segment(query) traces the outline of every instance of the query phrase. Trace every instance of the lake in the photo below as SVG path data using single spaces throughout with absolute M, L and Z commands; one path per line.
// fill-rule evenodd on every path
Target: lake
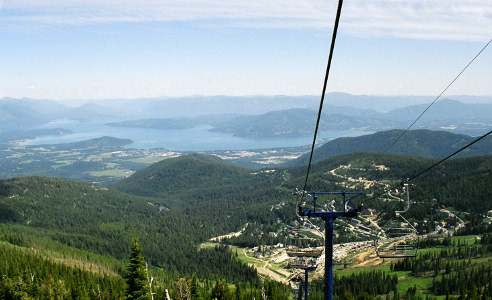
M 293 147 L 311 145 L 313 136 L 299 137 L 248 138 L 234 136 L 230 134 L 209 131 L 213 127 L 206 125 L 202 125 L 189 129 L 181 130 L 165 129 L 114 127 L 105 125 L 106 121 L 94 122 L 81 122 L 70 120 L 59 120 L 34 128 L 61 128 L 73 130 L 73 134 L 57 136 L 45 136 L 26 141 L 26 145 L 55 144 L 77 142 L 105 136 L 109 136 L 119 138 L 132 139 L 134 143 L 126 146 L 128 148 L 147 149 L 164 148 L 175 151 L 198 151 L 263 149 Z M 348 131 L 334 131 L 318 134 L 317 141 L 325 142 L 343 136 L 358 136 L 372 133 L 356 130 L 350 130 Z

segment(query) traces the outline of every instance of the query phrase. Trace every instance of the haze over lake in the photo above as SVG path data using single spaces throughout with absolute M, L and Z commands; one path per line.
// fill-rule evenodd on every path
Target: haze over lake
M 308 145 L 312 143 L 313 136 L 295 137 L 253 138 L 238 137 L 229 134 L 210 131 L 212 126 L 202 125 L 189 129 L 180 130 L 170 129 L 137 128 L 121 127 L 114 127 L 105 125 L 106 121 L 90 122 L 82 122 L 70 120 L 59 120 L 34 128 L 61 128 L 73 130 L 73 134 L 50 136 L 45 136 L 26 141 L 25 145 L 34 145 L 53 144 L 77 142 L 105 136 L 109 136 L 119 138 L 131 139 L 135 142 L 125 147 L 130 148 L 145 149 L 164 148 L 175 151 L 202 151 L 225 150 L 238 150 L 259 149 L 293 147 Z M 318 134 L 318 141 L 324 142 L 342 136 L 357 136 L 372 133 L 356 130 L 352 131 L 332 131 Z

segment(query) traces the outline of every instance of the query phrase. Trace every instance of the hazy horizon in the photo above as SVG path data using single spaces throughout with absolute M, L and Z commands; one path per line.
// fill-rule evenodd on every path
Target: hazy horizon
M 226 98 L 231 99 L 235 98 L 244 100 L 249 99 L 260 99 L 291 98 L 301 98 L 309 99 L 318 106 L 319 104 L 320 96 L 312 95 L 254 95 L 240 96 L 218 95 L 189 95 L 191 96 L 173 97 L 148 97 L 126 98 L 83 99 L 40 99 L 24 97 L 19 98 L 13 97 L 2 97 L 0 100 L 8 98 L 18 99 L 45 100 L 51 100 L 66 106 L 75 108 L 90 104 L 96 104 L 102 106 L 116 106 L 131 102 L 140 101 L 169 101 L 180 100 Z M 325 105 L 361 107 L 359 100 L 354 103 L 345 101 L 342 103 L 332 101 L 335 94 L 337 99 L 341 97 L 347 96 L 352 99 L 363 98 L 377 99 L 374 109 L 378 111 L 387 111 L 394 108 L 406 107 L 412 105 L 429 104 L 436 99 L 436 95 L 423 95 L 419 96 L 411 95 L 356 95 L 345 93 L 334 92 L 325 94 Z M 438 100 L 451 99 L 470 104 L 492 104 L 492 95 L 477 96 L 463 95 L 450 95 L 443 96 Z M 385 110 L 377 107 L 386 101 L 388 106 Z M 404 100 L 400 104 L 388 103 L 395 100 Z M 301 105 L 301 107 L 307 107 L 310 105 Z
M 144 0 L 140 1 L 114 0 L 102 1 L 88 0 L 56 0 L 47 2 L 38 0 L 0 1 L 0 53 L 4 62 L 0 71 L 0 97 L 47 99 L 120 99 L 225 95 L 236 96 L 259 95 L 321 95 L 336 10 L 336 1 L 320 2 L 315 0 L 278 2 L 252 1 L 204 1 Z M 358 95 L 439 95 L 492 38 L 492 2 L 484 0 L 465 2 L 457 0 L 437 1 L 414 0 L 399 2 L 387 0 L 373 2 L 358 0 L 344 3 L 327 91 L 337 91 Z M 488 46 L 444 95 L 492 95 L 492 49 Z

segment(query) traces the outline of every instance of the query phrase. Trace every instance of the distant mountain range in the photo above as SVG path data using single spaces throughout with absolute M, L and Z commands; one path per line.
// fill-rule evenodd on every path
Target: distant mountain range
M 398 109 L 383 113 L 368 109 L 361 109 L 344 106 L 328 106 L 324 107 L 319 126 L 319 132 L 335 131 L 360 130 L 371 132 L 407 128 L 415 122 L 413 129 L 447 130 L 452 132 L 473 135 L 480 135 L 492 128 L 492 104 L 467 104 L 454 100 L 445 99 L 436 103 L 432 106 L 426 105 L 416 105 Z M 107 123 L 111 126 L 184 129 L 199 125 L 209 125 L 213 127 L 213 131 L 232 134 L 236 136 L 252 138 L 283 137 L 295 137 L 313 135 L 318 112 L 314 109 L 300 108 L 293 108 L 285 110 L 273 111 L 258 115 L 226 116 L 220 115 L 192 118 L 169 118 L 130 120 L 119 122 Z
M 424 111 L 428 108 L 428 104 L 410 106 L 383 113 L 368 109 L 359 109 L 348 107 L 327 106 L 323 108 L 323 113 L 320 120 L 319 128 L 320 132 L 326 131 L 345 130 L 357 129 L 372 132 L 382 131 L 390 129 L 404 129 L 409 127 L 413 122 L 417 121 L 411 129 L 419 129 L 442 130 L 471 135 L 479 135 L 483 134 L 492 128 L 492 104 L 467 104 L 454 100 L 447 99 L 435 103 L 421 116 Z M 313 135 L 318 111 L 307 109 L 288 109 L 290 110 L 275 111 L 257 116 L 248 116 L 238 117 L 225 122 L 212 124 L 215 131 L 230 133 L 239 136 L 252 137 L 292 136 Z
M 218 95 L 216 96 L 194 96 L 174 98 L 151 98 L 129 99 L 103 99 L 87 101 L 78 101 L 85 109 L 89 105 L 94 109 L 100 108 L 105 109 L 111 108 L 116 113 L 130 115 L 134 119 L 143 114 L 150 118 L 177 117 L 193 117 L 208 114 L 235 113 L 253 115 L 259 115 L 274 110 L 282 110 L 294 108 L 305 108 L 318 109 L 320 100 L 320 95 L 290 96 L 281 95 L 273 96 L 264 96 L 260 95 L 250 96 L 232 96 Z M 362 109 L 369 109 L 379 112 L 388 112 L 392 110 L 418 104 L 428 104 L 435 100 L 435 96 L 397 96 L 355 95 L 337 92 L 330 92 L 325 95 L 325 105 L 346 106 Z M 464 96 L 458 95 L 445 97 L 467 103 L 492 103 L 492 96 Z
M 20 99 L 10 98 L 2 98 L 0 101 L 0 131 L 17 130 L 42 125 L 60 119 L 66 119 L 82 121 L 91 121 L 108 117 L 108 112 L 97 112 L 85 109 L 81 107 L 76 108 L 68 107 L 51 100 L 37 100 L 24 98 Z
M 9 98 L 0 99 L 0 127 L 3 132 L 20 129 L 25 130 L 60 119 L 76 120 L 81 122 L 90 121 L 106 121 L 109 126 L 169 129 L 186 129 L 201 125 L 211 125 L 211 130 L 249 138 L 296 137 L 313 135 L 318 111 L 316 97 L 310 96 L 299 97 L 277 96 L 238 97 L 216 96 L 214 97 L 197 97 L 162 99 L 138 99 L 122 101 L 111 105 L 87 104 L 77 108 L 65 106 L 50 100 L 17 99 Z M 492 128 L 492 103 L 485 102 L 489 99 L 484 96 L 485 103 L 465 103 L 454 100 L 446 99 L 436 102 L 431 108 L 426 104 L 402 106 L 411 101 L 423 102 L 426 97 L 390 97 L 360 96 L 338 93 L 327 94 L 330 103 L 336 103 L 341 105 L 325 104 L 319 126 L 320 132 L 353 130 L 375 132 L 393 129 L 405 129 L 413 123 L 412 129 L 446 130 L 451 132 L 478 136 Z M 25 134 L 29 137 L 48 134 L 38 131 Z M 17 131 L 14 136 L 20 136 Z

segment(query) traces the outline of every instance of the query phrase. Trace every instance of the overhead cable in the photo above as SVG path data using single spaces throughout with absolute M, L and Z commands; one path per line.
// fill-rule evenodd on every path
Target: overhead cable
M 412 180 L 426 172 L 440 164 L 448 159 L 462 151 L 479 141 L 486 137 L 492 133 L 492 131 L 489 131 L 489 132 L 483 135 L 477 139 L 460 149 L 443 159 L 426 169 L 402 182 L 402 183 L 406 183 Z
M 315 130 L 308 165 L 303 191 L 306 191 L 308 179 L 312 161 L 316 140 L 318 130 L 321 116 L 324 99 L 331 65 L 334 49 L 337 34 L 338 26 L 340 19 L 342 6 L 343 4 L 343 0 L 339 0 L 338 5 L 334 28 L 332 38 L 329 56 L 325 76 L 324 83 L 322 91 L 320 103 Z
M 392 187 L 377 195 L 372 196 L 372 197 L 365 202 L 366 203 L 381 196 L 387 192 L 389 190 L 395 189 L 405 184 L 427 172 L 455 155 L 471 146 L 479 141 L 492 134 L 492 131 L 489 131 L 489 132 L 476 139 L 465 146 L 444 158 L 429 167 L 415 175 L 407 179 Z
M 451 82 L 434 100 L 433 102 L 429 104 L 427 108 L 422 112 L 410 126 L 403 132 L 400 135 L 386 150 L 381 153 L 381 155 L 385 154 L 391 147 L 395 145 L 402 136 L 407 133 L 410 129 L 427 111 L 434 103 L 438 101 L 441 97 L 454 83 L 475 60 L 489 45 L 492 41 L 492 38 L 478 53 L 462 70 Z

